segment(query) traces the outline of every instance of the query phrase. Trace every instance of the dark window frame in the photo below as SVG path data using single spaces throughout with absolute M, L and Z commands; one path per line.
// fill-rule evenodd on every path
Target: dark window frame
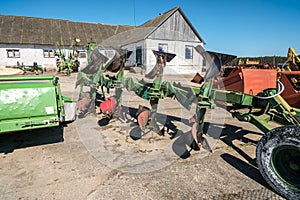
M 193 46 L 189 45 L 185 45 L 185 59 L 190 59 L 188 60 L 193 59 Z
M 166 43 L 159 43 L 158 46 L 158 50 L 159 52 L 163 52 L 167 53 L 168 51 L 168 44 Z M 166 47 L 166 49 L 165 51 L 163 47 Z
M 21 57 L 20 50 L 18 49 L 6 49 L 7 53 L 7 58 L 20 58 Z
M 78 51 L 78 58 L 87 58 L 87 52 L 85 51 Z M 82 56 L 83 55 L 85 56 Z
M 43 49 L 43 57 L 46 58 L 55 58 L 55 50 L 53 49 Z

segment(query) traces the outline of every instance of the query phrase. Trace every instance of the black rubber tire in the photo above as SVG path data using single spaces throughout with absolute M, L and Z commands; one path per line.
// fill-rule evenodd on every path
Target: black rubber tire
M 274 129 L 265 134 L 257 144 L 256 153 L 256 160 L 259 170 L 263 177 L 270 186 L 277 192 L 284 197 L 288 199 L 300 199 L 299 174 L 299 165 L 300 159 L 299 155 L 300 147 L 300 126 L 282 126 Z M 291 160 L 283 162 L 277 162 L 280 154 L 283 159 L 291 158 L 287 154 L 291 149 L 295 150 L 295 155 L 292 162 Z M 290 165 L 295 159 L 298 164 L 297 169 L 291 169 Z M 282 169 L 284 169 L 284 172 L 292 174 L 290 176 L 283 176 Z M 277 154 L 284 148 L 285 153 Z M 290 182 L 297 183 L 293 186 Z M 287 167 L 289 171 L 286 172 Z M 278 166 L 280 165 L 281 171 Z

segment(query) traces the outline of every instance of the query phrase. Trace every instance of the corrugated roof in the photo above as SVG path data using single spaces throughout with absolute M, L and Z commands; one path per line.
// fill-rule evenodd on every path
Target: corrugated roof
M 102 44 L 104 45 L 118 47 L 137 42 L 143 40 L 158 27 L 175 12 L 180 8 L 176 7 L 146 22 L 135 29 L 128 30 L 120 33 L 111 37 L 106 40 L 104 40 Z
M 72 39 L 76 37 L 82 41 L 78 45 L 85 45 L 92 40 L 97 43 L 100 43 L 104 40 L 118 33 L 135 28 L 134 26 L 112 25 L 106 25 L 93 23 L 75 22 L 66 20 L 50 19 L 28 17 L 20 16 L 16 16 L 0 15 L 0 44 L 30 44 L 51 45 L 55 45 L 56 42 L 59 42 L 63 45 L 71 45 Z
M 149 27 L 139 28 L 139 27 L 137 28 L 122 32 L 116 35 L 114 35 L 106 40 L 104 40 L 101 44 L 105 46 L 121 47 L 125 45 L 135 43 L 144 39 L 149 33 L 153 31 L 153 27 Z
M 108 25 L 92 23 L 76 22 L 65 20 L 16 16 L 0 15 L 0 44 L 29 44 L 52 45 L 56 44 L 58 42 L 62 45 L 71 45 L 72 39 L 76 37 L 81 40 L 79 44 L 81 46 L 85 45 L 92 40 L 98 44 L 102 43 L 114 46 L 121 46 L 143 40 L 152 33 L 170 17 L 177 11 L 179 11 L 192 29 L 200 41 L 204 43 L 204 41 L 200 36 L 179 7 L 176 7 L 146 22 L 138 27 L 119 25 Z

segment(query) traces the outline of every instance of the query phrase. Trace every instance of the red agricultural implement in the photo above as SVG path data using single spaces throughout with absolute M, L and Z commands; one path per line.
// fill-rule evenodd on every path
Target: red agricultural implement
M 248 63 L 229 69 L 225 69 L 224 77 L 214 83 L 214 88 L 224 88 L 231 91 L 241 92 L 252 95 L 257 95 L 261 91 L 267 89 L 273 88 L 277 88 L 276 80 L 280 81 L 282 87 L 280 96 L 281 95 L 289 105 L 293 107 L 300 108 L 300 58 L 295 52 L 293 48 L 289 48 L 287 56 L 288 58 L 287 60 L 281 69 L 269 66 L 268 64 Z

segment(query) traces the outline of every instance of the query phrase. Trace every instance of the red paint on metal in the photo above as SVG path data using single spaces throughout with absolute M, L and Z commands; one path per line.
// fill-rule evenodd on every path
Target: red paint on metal
M 149 112 L 150 111 L 146 110 L 144 111 L 143 111 L 139 114 L 137 119 L 138 121 L 139 126 L 143 132 L 144 130 L 144 129 L 149 119 Z
M 100 108 L 101 112 L 110 116 L 114 113 L 115 110 L 117 105 L 117 101 L 115 97 L 112 96 L 112 97 L 107 98 L 105 101 L 100 104 Z
M 285 89 L 281 95 L 287 102 L 290 106 L 298 108 L 300 108 L 300 82 L 299 84 L 297 80 L 300 80 L 300 71 L 292 71 L 290 72 L 286 71 L 282 71 L 284 72 L 280 72 L 280 80 L 283 84 L 285 88 Z
M 252 95 L 256 95 L 260 92 L 266 89 L 271 88 L 276 88 L 277 86 L 276 79 L 277 81 L 277 71 L 274 69 L 252 69 L 240 68 L 236 68 L 226 77 L 221 80 L 217 81 L 214 85 L 214 87 L 219 88 L 224 88 L 227 90 L 235 91 L 237 92 L 241 92 Z

